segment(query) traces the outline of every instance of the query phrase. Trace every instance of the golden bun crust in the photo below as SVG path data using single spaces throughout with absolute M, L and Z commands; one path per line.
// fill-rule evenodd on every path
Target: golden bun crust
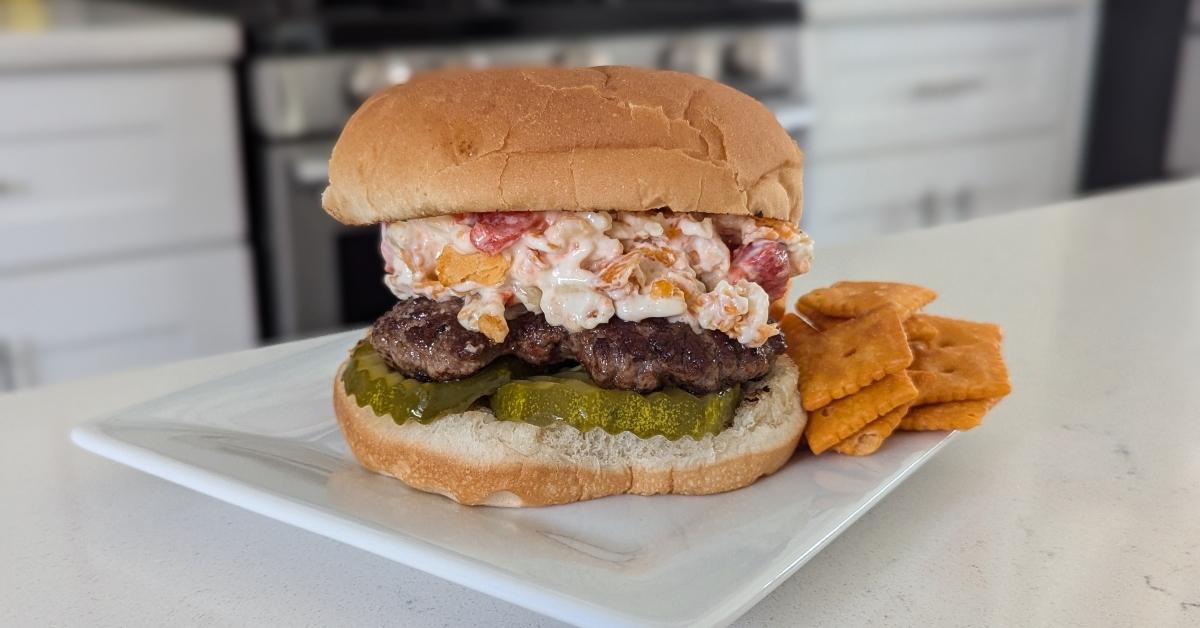
M 349 119 L 334 148 L 329 167 L 330 183 L 323 195 L 324 210 L 343 223 L 360 225 L 465 212 L 524 211 L 647 211 L 667 207 L 674 211 L 750 215 L 799 222 L 802 203 L 802 152 L 769 110 L 751 97 L 720 83 L 684 73 L 611 66 L 573 69 L 545 68 L 436 71 L 375 94 Z
M 464 504 L 516 507 L 561 504 L 625 493 L 644 495 L 676 493 L 696 496 L 741 488 L 781 468 L 794 453 L 806 422 L 797 391 L 797 367 L 783 355 L 765 378 L 747 386 L 745 399 L 736 411 L 732 425 L 714 437 L 670 441 L 662 437 L 643 439 L 627 432 L 615 435 L 596 429 L 586 433 L 565 425 L 541 427 L 525 423 L 498 420 L 486 409 L 445 416 L 427 425 L 413 422 L 398 425 L 389 417 L 376 415 L 369 406 L 360 408 L 341 383 L 341 368 L 334 382 L 334 404 L 339 424 L 354 455 L 367 469 L 396 478 L 417 489 L 442 494 Z

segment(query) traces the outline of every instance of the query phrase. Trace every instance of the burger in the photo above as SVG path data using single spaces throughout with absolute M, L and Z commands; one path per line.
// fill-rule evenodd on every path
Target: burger
M 740 488 L 782 467 L 797 447 L 806 419 L 797 397 L 797 372 L 770 311 L 791 278 L 809 269 L 812 242 L 798 227 L 802 201 L 802 153 L 764 105 L 730 87 L 688 74 L 622 67 L 580 69 L 506 69 L 433 71 L 374 95 L 350 118 L 333 150 L 322 207 L 334 218 L 349 225 L 380 225 L 384 280 L 399 302 L 373 324 L 336 373 L 333 391 L 337 419 L 352 452 L 364 467 L 465 504 L 507 506 L 560 504 L 618 494 L 707 494 Z

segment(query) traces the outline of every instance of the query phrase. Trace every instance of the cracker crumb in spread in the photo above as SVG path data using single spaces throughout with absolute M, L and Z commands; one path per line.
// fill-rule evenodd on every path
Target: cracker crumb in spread
M 786 291 L 787 278 L 807 271 L 813 245 L 807 235 L 789 223 L 755 217 L 657 212 L 573 212 L 551 211 L 519 215 L 507 213 L 433 217 L 384 224 L 381 246 L 389 287 L 398 298 L 465 299 L 457 319 L 465 328 L 482 332 L 495 342 L 502 342 L 508 331 L 504 313 L 515 307 L 543 314 L 548 322 L 574 332 L 593 328 L 615 317 L 632 322 L 655 317 L 722 332 L 748 346 L 758 346 L 779 332 L 768 316 L 769 303 Z

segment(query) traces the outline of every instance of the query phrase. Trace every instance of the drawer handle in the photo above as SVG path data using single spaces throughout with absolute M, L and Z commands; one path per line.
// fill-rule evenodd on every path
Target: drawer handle
M 942 100 L 960 97 L 968 93 L 977 91 L 983 87 L 983 81 L 975 78 L 959 78 L 940 81 L 931 81 L 916 84 L 911 90 L 911 97 L 918 100 Z
M 15 389 L 17 384 L 17 379 L 15 353 L 11 343 L 3 339 L 0 339 L 0 391 L 10 391 Z
M 938 222 L 938 200 L 935 194 L 932 190 L 926 190 L 918 200 L 918 209 L 921 226 L 926 227 L 930 227 L 935 226 Z
M 964 187 L 959 190 L 955 195 L 954 203 L 956 212 L 958 219 L 963 220 L 970 218 L 973 212 L 974 198 L 974 194 L 971 189 Z

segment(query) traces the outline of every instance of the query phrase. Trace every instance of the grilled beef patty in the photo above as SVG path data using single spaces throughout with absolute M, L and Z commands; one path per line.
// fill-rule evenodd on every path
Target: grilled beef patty
M 746 347 L 722 333 L 706 330 L 696 334 L 688 325 L 654 318 L 632 323 L 615 318 L 597 328 L 571 334 L 565 328 L 549 325 L 541 314 L 528 313 L 509 321 L 510 332 L 504 342 L 496 345 L 481 333 L 464 329 L 456 319 L 462 300 L 437 302 L 421 297 L 401 301 L 372 325 L 368 340 L 389 365 L 409 377 L 444 382 L 469 376 L 499 357 L 511 354 L 532 365 L 551 365 L 571 361 L 579 362 L 601 387 L 649 392 L 671 384 L 700 395 L 764 376 L 784 348 L 783 336 L 775 335 L 758 348 Z

